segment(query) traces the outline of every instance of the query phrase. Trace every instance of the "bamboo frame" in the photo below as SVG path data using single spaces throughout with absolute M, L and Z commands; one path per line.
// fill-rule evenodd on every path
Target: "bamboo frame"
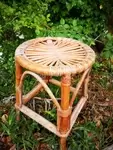
M 19 88 L 21 76 L 22 76 L 22 68 L 15 60 L 16 74 L 16 102 L 15 106 L 16 106 L 20 107 L 21 105 L 21 92 Z M 21 119 L 20 118 L 20 113 L 19 109 L 16 109 L 17 116 L 17 120 Z
M 90 69 L 88 68 L 89 69 L 85 70 L 81 78 L 76 87 L 76 90 L 74 92 L 70 101 L 70 106 L 72 106 L 75 99 L 78 93 L 78 92 L 84 81 L 85 80 L 87 79 L 85 79 Z M 85 87 L 86 87 L 86 86 L 85 85 Z
M 60 87 L 61 87 L 61 82 L 53 78 L 49 80 L 49 82 Z M 70 91 L 73 92 L 75 91 L 75 88 L 71 86 L 70 87 Z
M 21 106 L 23 107 L 20 107 L 16 106 L 17 110 L 18 108 L 19 110 L 20 111 L 31 118 L 32 119 L 34 120 L 41 125 L 53 133 L 59 137 L 63 138 L 67 138 L 68 137 L 73 126 L 78 116 L 84 105 L 87 100 L 87 99 L 86 97 L 82 97 L 79 101 L 79 102 L 75 108 L 74 109 L 70 119 L 70 128 L 67 133 L 62 134 L 58 131 L 57 126 L 56 126 L 50 122 L 46 119 L 36 113 L 35 112 L 24 105 Z
M 40 89 L 41 91 L 43 87 L 41 83 L 40 83 L 34 87 L 30 92 L 23 96 L 23 104 L 25 104 L 30 101 L 31 97 L 32 98 L 40 92 Z M 44 83 L 48 83 L 48 80 L 47 79 L 43 80 L 46 82 Z
M 29 74 L 30 75 L 37 79 L 37 81 L 39 81 L 45 90 L 51 98 L 53 102 L 56 106 L 58 109 L 62 109 L 61 108 L 58 102 L 57 101 L 57 100 L 54 96 L 50 89 L 49 88 L 46 84 L 44 80 L 43 82 L 43 79 L 38 75 L 30 71 L 26 71 L 22 74 L 20 82 L 20 89 L 22 89 L 23 81 L 25 77 L 25 76 Z M 23 103 L 21 98 L 21 105 Z M 21 93 L 22 93 L 22 92 L 21 91 Z M 31 94 L 32 94 L 32 93 L 31 92 Z
M 70 127 L 70 119 L 71 111 L 68 111 L 69 109 L 69 105 L 70 93 L 71 77 L 69 74 L 67 75 L 63 75 L 61 81 L 61 107 L 63 111 L 64 112 L 66 112 L 67 110 L 67 112 L 66 116 L 61 115 L 61 113 L 57 115 L 59 124 L 59 132 L 62 134 L 64 134 L 69 131 Z M 66 138 L 62 137 L 64 138 L 61 137 L 60 142 L 60 150 L 61 150 L 65 149 L 66 150 L 66 140 L 68 138 L 64 137 Z M 66 113 L 64 113 L 62 113 L 64 114 Z
M 67 150 L 66 140 L 78 116 L 87 100 L 88 96 L 88 88 L 89 74 L 92 65 L 95 59 L 95 54 L 90 47 L 78 41 L 71 39 L 58 37 L 58 38 L 47 37 L 45 38 L 40 38 L 27 41 L 20 45 L 17 49 L 15 54 L 16 74 L 16 102 L 15 106 L 17 111 L 17 119 L 19 119 L 19 113 L 20 111 L 28 116 L 40 124 L 53 133 L 60 137 L 60 150 Z M 33 97 L 41 91 L 41 89 L 45 90 L 48 94 L 55 105 L 57 110 L 57 121 L 56 126 L 32 110 L 25 106 L 26 103 L 30 101 Z M 27 74 L 35 78 L 39 83 L 39 84 L 34 87 L 30 92 L 25 95 L 22 95 L 23 82 Z M 49 83 L 51 83 L 61 87 L 61 103 L 59 103 L 48 86 Z M 76 87 L 76 88 L 71 86 L 71 74 L 76 74 L 79 73 L 83 73 Z M 81 87 L 83 88 L 82 96 L 77 104 L 72 111 L 73 103 Z M 61 76 L 61 82 L 52 78 L 52 76 Z M 22 67 L 30 71 L 22 72 Z M 47 76 L 45 78 L 41 78 L 38 74 Z M 73 92 L 72 97 L 70 100 L 70 92 Z
M 19 106 L 21 105 L 20 98 L 21 100 L 21 94 L 19 88 L 21 78 L 22 74 L 22 68 L 16 61 L 15 67 L 16 65 L 16 105 Z
M 25 76 L 29 74 L 36 78 L 40 83 L 28 93 L 25 99 L 23 95 L 23 98 L 22 95 L 18 98 L 20 98 L 18 106 L 16 103 L 16 108 L 30 117 L 55 134 L 60 137 L 61 137 L 60 143 L 63 143 L 64 145 L 61 144 L 63 147 L 61 147 L 62 150 L 65 146 L 66 148 L 66 139 L 70 132 L 72 127 L 74 124 L 79 114 L 85 103 L 87 99 L 87 90 L 89 74 L 89 69 L 83 73 L 83 74 L 77 86 L 79 85 L 79 88 L 75 88 L 71 87 L 71 81 L 70 83 L 71 78 L 70 75 L 64 75 L 62 78 L 61 82 L 51 79 L 42 81 L 44 80 L 38 75 L 29 71 L 25 71 L 21 76 L 21 78 L 19 78 L 19 86 L 18 91 L 20 92 L 19 96 L 22 92 L 22 87 Z M 57 108 L 57 126 L 54 125 L 39 115 L 37 113 L 37 118 L 36 116 L 36 112 L 34 115 L 33 111 L 30 111 L 29 108 L 25 107 L 26 106 L 22 104 L 24 104 L 30 100 L 30 98 L 39 92 L 42 87 L 46 90 L 55 104 Z M 79 101 L 77 105 L 74 109 L 71 116 L 71 113 L 72 107 L 71 107 L 69 102 L 72 102 L 70 101 L 69 100 L 69 94 L 71 90 L 69 89 L 72 89 L 73 93 L 76 93 L 76 89 L 78 93 L 78 91 L 80 87 L 83 83 L 85 84 L 84 89 L 84 97 L 82 97 Z M 55 98 L 47 85 L 45 84 L 49 82 L 50 80 L 50 83 L 54 83 L 58 82 L 61 87 L 62 91 L 61 89 L 62 96 L 61 99 L 62 99 L 61 103 L 61 107 L 60 105 Z M 40 120 L 42 120 L 42 124 L 41 121 L 38 121 L 39 116 L 40 116 Z M 54 81 L 56 82 L 53 82 Z M 38 119 L 35 119 L 36 118 Z

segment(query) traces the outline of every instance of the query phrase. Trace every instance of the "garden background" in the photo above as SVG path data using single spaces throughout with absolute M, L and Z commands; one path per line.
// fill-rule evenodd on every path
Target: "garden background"
M 52 36 L 65 37 L 71 38 L 82 41 L 92 47 L 96 53 L 97 57 L 90 76 L 91 78 L 89 86 L 89 98 L 86 106 L 80 115 L 68 139 L 68 144 L 69 150 L 101 150 L 111 144 L 113 144 L 113 74 L 113 1 L 109 0 L 56 0 L 0 0 L 0 118 L 0 140 L 4 147 L 10 147 L 16 145 L 17 149 L 22 149 L 26 150 L 30 149 L 47 150 L 58 150 L 59 148 L 57 137 L 50 133 L 39 125 L 31 120 L 22 115 L 22 118 L 20 122 L 15 122 L 15 112 L 14 108 L 15 94 L 15 74 L 14 53 L 18 45 L 27 40 L 38 37 Z M 50 104 L 51 110 L 46 103 L 40 104 L 40 101 L 36 102 L 34 98 L 35 103 L 39 109 L 40 107 L 40 112 L 47 116 L 50 120 L 55 121 L 56 117 L 53 107 Z M 35 83 L 35 81 L 28 77 L 25 82 L 25 86 L 24 88 L 25 92 L 29 91 Z M 53 88 L 54 93 L 58 98 L 59 94 L 59 89 Z M 47 95 L 43 92 L 40 96 L 43 97 Z M 76 82 L 73 78 L 73 83 Z M 47 109 L 44 109 L 46 104 Z

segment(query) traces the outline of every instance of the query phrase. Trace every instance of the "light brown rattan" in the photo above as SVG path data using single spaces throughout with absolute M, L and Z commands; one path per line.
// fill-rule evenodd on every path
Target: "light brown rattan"
M 48 75 L 61 76 L 61 75 L 69 73 L 70 74 L 74 74 L 82 72 L 88 68 L 94 63 L 95 59 L 95 54 L 91 48 L 85 44 L 79 41 L 68 38 L 54 37 L 42 37 L 44 38 L 39 38 L 30 40 L 20 45 L 16 50 L 15 57 L 17 62 L 23 67 L 34 72 L 41 74 Z
M 16 102 L 15 106 L 17 111 L 17 119 L 19 119 L 19 112 L 22 112 L 43 126 L 47 129 L 55 134 L 60 137 L 60 150 L 67 150 L 66 145 L 66 140 L 77 118 L 88 98 L 88 87 L 89 75 L 91 67 L 95 60 L 95 53 L 90 47 L 83 43 L 79 41 L 68 38 L 54 37 L 44 37 L 30 40 L 25 42 L 19 46 L 16 50 L 15 56 L 16 76 Z M 55 125 L 32 110 L 25 106 L 26 103 L 30 101 L 33 97 L 39 93 L 42 89 L 46 91 L 55 105 L 57 110 L 57 120 Z M 40 83 L 25 95 L 23 95 L 22 89 L 26 75 L 30 75 L 36 79 Z M 48 85 L 50 83 L 61 87 L 61 99 L 60 103 L 59 103 L 50 89 Z M 83 72 L 76 86 L 76 88 L 71 86 L 71 74 L 75 74 Z M 82 94 L 76 106 L 72 107 L 75 99 L 81 87 L 82 89 Z M 61 76 L 61 82 L 51 77 L 52 76 Z M 72 96 L 70 98 L 70 92 L 72 92 Z M 45 75 L 47 76 L 40 77 L 40 75 Z

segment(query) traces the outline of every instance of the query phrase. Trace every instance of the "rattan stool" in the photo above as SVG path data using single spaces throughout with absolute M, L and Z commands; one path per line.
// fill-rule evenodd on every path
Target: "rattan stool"
M 43 126 L 47 129 L 55 134 L 60 137 L 60 150 L 66 150 L 66 140 L 78 116 L 86 101 L 88 97 L 88 84 L 89 74 L 91 67 L 95 60 L 95 54 L 93 50 L 88 46 L 79 41 L 68 38 L 52 37 L 45 37 L 43 38 L 39 38 L 30 40 L 25 42 L 19 46 L 16 50 L 15 56 L 16 72 L 16 103 L 15 105 L 18 115 L 20 111 L 28 116 Z M 55 125 L 44 118 L 26 106 L 24 105 L 32 99 L 35 95 L 39 93 L 42 88 L 47 92 L 53 102 L 56 106 L 57 112 L 57 121 L 56 125 Z M 28 74 L 34 77 L 39 83 L 39 84 L 34 87 L 30 92 L 25 95 L 22 95 L 22 89 L 24 78 Z M 61 102 L 59 103 L 48 86 L 49 83 L 51 83 L 61 87 Z M 77 84 L 76 88 L 71 86 L 71 76 L 75 74 L 79 74 L 80 73 L 82 74 L 80 79 Z M 73 104 L 76 97 L 81 87 L 82 87 L 82 95 L 76 106 L 73 109 Z M 53 76 L 61 76 L 61 82 L 51 77 Z M 72 95 L 70 99 L 70 92 L 72 92 Z

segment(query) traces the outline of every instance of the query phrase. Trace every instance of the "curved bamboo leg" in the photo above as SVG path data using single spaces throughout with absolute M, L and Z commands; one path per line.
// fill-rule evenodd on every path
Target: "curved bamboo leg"
M 67 111 L 65 110 L 69 110 L 69 103 L 70 89 L 71 79 L 70 75 L 64 75 L 61 80 L 61 106 L 62 110 Z M 69 131 L 70 127 L 70 115 L 66 117 L 61 116 L 60 119 L 60 121 L 59 130 L 61 134 L 64 134 Z M 61 137 L 60 140 L 60 150 L 67 150 L 66 145 L 66 139 L 68 138 Z
M 85 79 L 84 78 L 83 89 L 83 95 L 86 97 L 88 97 L 88 87 L 89 79 L 89 75 L 90 71 L 89 71 Z
M 29 99 L 31 99 L 41 91 L 42 88 L 43 90 L 43 87 L 41 83 L 40 83 L 34 87 L 31 91 L 22 97 L 23 103 L 24 104 L 25 104 L 31 100 Z M 46 83 L 50 82 L 49 81 L 47 76 L 45 79 L 43 79 L 45 82 Z
M 70 106 L 72 106 L 75 99 L 78 93 L 78 92 L 84 81 L 84 80 L 86 77 L 89 71 L 89 69 L 88 69 L 86 70 L 85 70 L 77 85 L 74 93 L 73 93 L 72 97 L 70 101 Z
M 87 100 L 88 98 L 88 87 L 89 79 L 90 69 L 85 79 L 84 80 L 82 88 L 82 92 L 84 97 L 86 97 Z M 86 101 L 83 107 L 83 109 L 85 109 L 87 105 L 87 101 Z
M 21 105 L 21 93 L 19 87 L 20 81 L 22 74 L 22 67 L 16 62 L 15 66 L 16 64 L 16 102 L 15 106 L 17 106 L 20 107 Z M 20 120 L 20 112 L 17 107 L 16 108 L 17 117 L 16 115 L 17 120 Z
M 29 75 L 33 76 L 36 80 L 40 82 L 42 86 L 51 98 L 54 103 L 59 110 L 61 110 L 60 104 L 59 104 L 57 100 L 48 86 L 44 80 L 37 74 L 30 71 L 25 71 L 22 75 L 20 81 L 19 88 L 22 92 L 22 87 L 25 76 L 29 74 Z M 22 99 L 23 100 L 22 98 L 21 103 L 23 103 Z M 32 94 L 31 92 L 31 94 L 30 97 Z

